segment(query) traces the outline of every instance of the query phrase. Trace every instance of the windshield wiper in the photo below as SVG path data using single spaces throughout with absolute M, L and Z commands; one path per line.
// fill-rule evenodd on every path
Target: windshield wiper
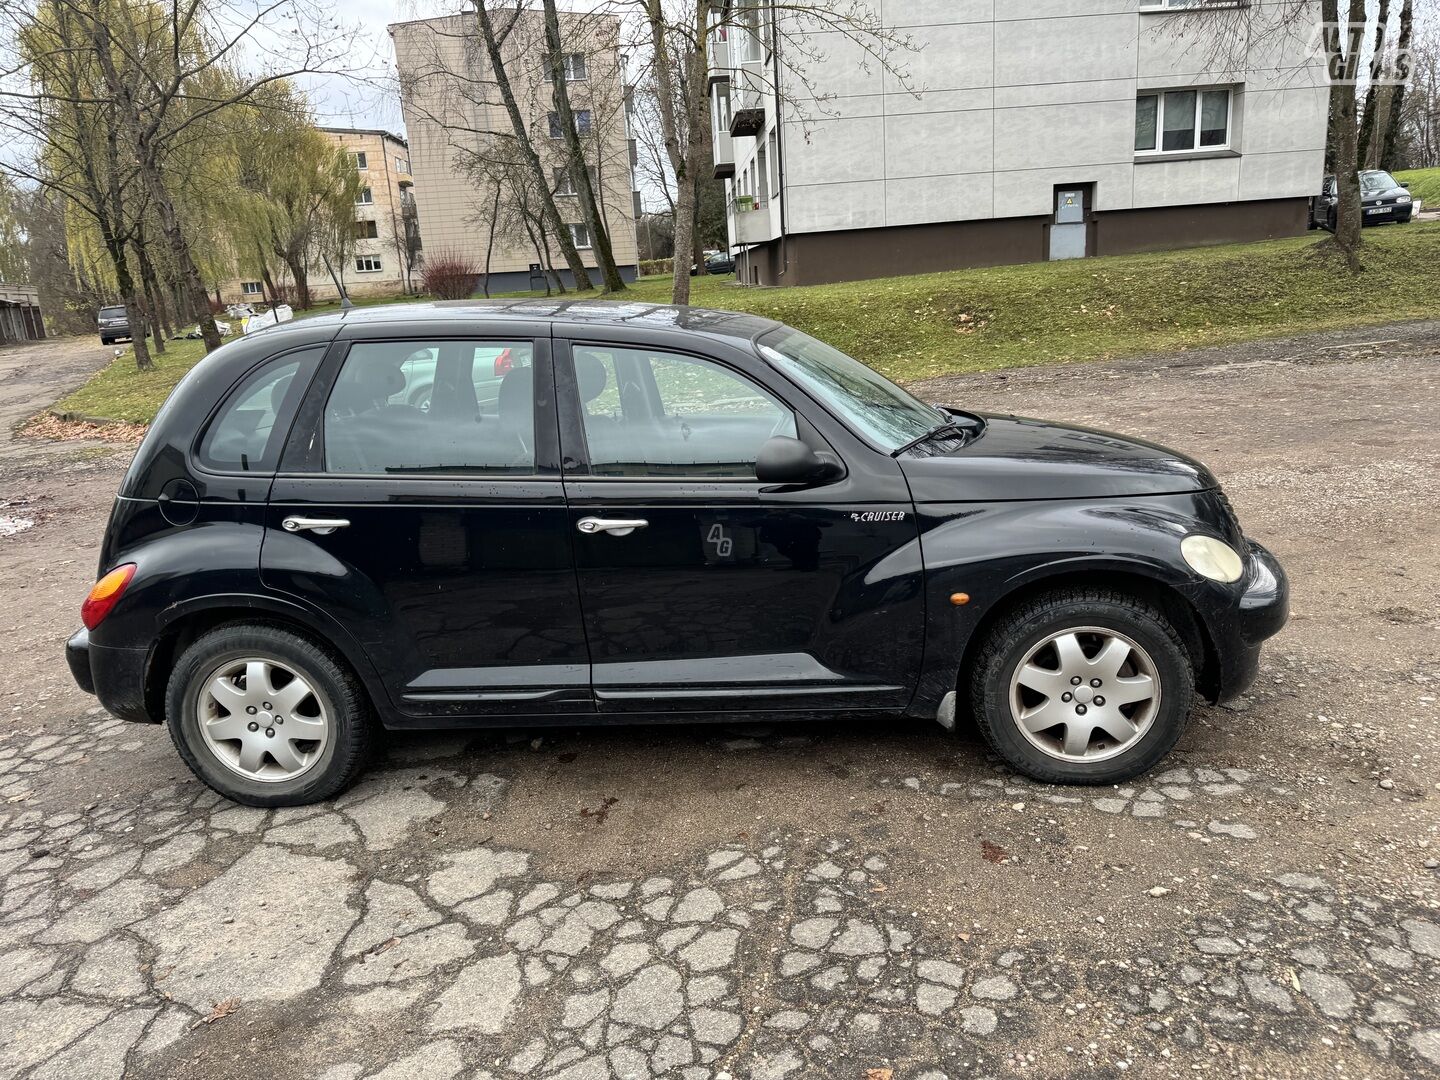
M 908 451 L 947 431 L 951 431 L 962 434 L 968 425 L 962 420 L 955 418 L 949 418 L 932 427 L 923 434 L 902 445 L 890 453 L 893 458 L 897 458 Z

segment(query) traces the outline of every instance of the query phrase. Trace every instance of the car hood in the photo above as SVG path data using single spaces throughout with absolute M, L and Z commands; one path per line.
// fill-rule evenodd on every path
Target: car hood
M 899 461 L 916 503 L 1124 497 L 1194 492 L 1219 486 L 1212 473 L 1198 461 L 1154 443 L 1099 430 L 1015 416 L 962 413 L 951 411 L 966 430 L 964 437 L 932 439 L 900 455 Z
M 1409 191 L 1401 187 L 1396 187 L 1362 191 L 1362 203 L 1370 203 L 1397 198 L 1403 195 L 1410 195 Z

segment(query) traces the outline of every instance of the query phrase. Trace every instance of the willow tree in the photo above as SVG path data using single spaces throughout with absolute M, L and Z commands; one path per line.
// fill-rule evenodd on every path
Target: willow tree
M 346 151 L 315 129 L 305 104 L 288 84 L 276 84 L 226 116 L 230 132 L 227 152 L 234 171 L 227 181 L 233 224 L 231 246 L 236 264 L 259 275 L 273 301 L 279 293 L 275 279 L 286 276 L 294 287 L 296 303 L 304 309 L 311 305 L 309 274 L 327 259 L 333 262 L 346 256 L 346 243 L 353 247 L 356 205 L 364 185 Z
M 106 89 L 99 63 L 87 46 L 87 28 L 64 4 L 48 4 L 18 28 L 15 41 L 18 57 L 29 79 L 24 93 L 9 90 L 2 122 L 13 139 L 25 140 L 33 155 L 24 159 L 10 158 L 9 171 L 47 187 L 65 199 L 65 235 L 78 269 L 110 278 L 131 319 L 133 349 L 138 369 L 146 370 L 153 366 L 146 340 L 145 307 L 131 260 L 131 248 L 147 208 L 143 182 L 133 154 L 122 141 L 116 107 Z M 96 239 L 107 263 L 93 258 Z

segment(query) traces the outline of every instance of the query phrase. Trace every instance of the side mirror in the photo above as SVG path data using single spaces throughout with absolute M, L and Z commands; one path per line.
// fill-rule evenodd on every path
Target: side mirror
M 775 436 L 766 441 L 758 452 L 755 469 L 757 479 L 765 483 L 789 485 L 825 483 L 838 478 L 844 473 L 837 461 L 823 459 L 803 441 L 785 436 Z
M 1401 182 L 1400 187 L 1406 190 L 1410 190 L 1410 182 Z

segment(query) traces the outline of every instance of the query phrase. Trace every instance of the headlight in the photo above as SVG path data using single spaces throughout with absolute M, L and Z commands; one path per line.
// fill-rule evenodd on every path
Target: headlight
M 1234 583 L 1242 577 L 1244 570 L 1244 563 L 1240 555 L 1224 542 L 1213 537 L 1195 534 L 1185 537 L 1181 544 L 1181 552 L 1185 561 L 1195 572 L 1208 579 L 1225 583 Z
M 1411 203 L 1412 199 L 1410 195 L 1402 195 L 1396 198 L 1396 203 L 1399 205 L 1407 205 Z

